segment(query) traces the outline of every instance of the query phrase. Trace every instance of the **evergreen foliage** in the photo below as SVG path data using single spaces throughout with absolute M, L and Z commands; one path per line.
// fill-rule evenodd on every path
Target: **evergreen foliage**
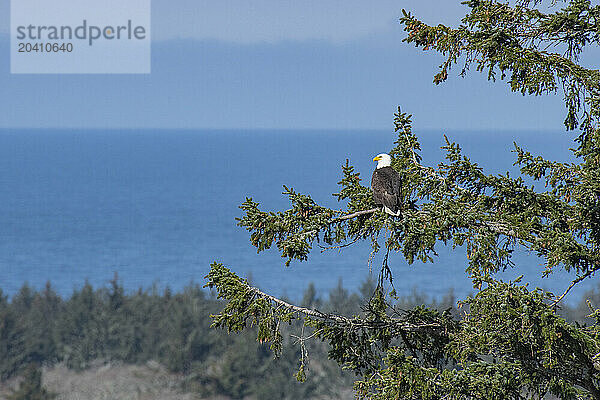
M 434 50 L 446 57 L 433 81 L 437 84 L 447 80 L 450 68 L 461 62 L 463 76 L 473 67 L 492 80 L 506 80 L 512 91 L 528 96 L 562 92 L 566 108 L 565 127 L 575 134 L 574 163 L 561 163 L 536 156 L 515 144 L 516 165 L 521 169 L 518 176 L 486 174 L 483 168 L 463 154 L 459 145 L 445 138 L 446 161 L 436 166 L 423 165 L 418 137 L 412 131 L 411 116 L 399 109 L 394 118 L 396 139 L 389 153 L 403 181 L 403 209 L 401 218 L 390 217 L 375 207 L 370 190 L 348 161 L 343 167 L 339 192 L 333 195 L 346 206 L 338 210 L 322 207 L 309 196 L 284 186 L 291 207 L 284 211 L 266 212 L 250 197 L 240 206 L 244 213 L 238 224 L 250 232 L 250 241 L 260 252 L 276 246 L 287 266 L 293 261 L 306 262 L 315 244 L 320 243 L 339 249 L 361 240 L 369 240 L 374 253 L 381 252 L 382 263 L 379 279 L 361 313 L 348 317 L 342 309 L 322 311 L 307 298 L 301 307 L 266 294 L 234 274 L 222 264 L 213 263 L 206 284 L 227 301 L 223 310 L 214 316 L 213 326 L 237 332 L 256 325 L 258 341 L 269 341 L 275 354 L 281 354 L 285 340 L 283 326 L 299 324 L 307 329 L 298 334 L 301 353 L 298 379 L 306 378 L 305 340 L 317 338 L 329 345 L 329 357 L 357 374 L 356 393 L 359 398 L 392 399 L 507 399 L 540 398 L 551 394 L 564 399 L 600 398 L 600 310 L 590 304 L 588 325 L 569 322 L 560 315 L 560 303 L 575 284 L 593 277 L 600 264 L 600 72 L 577 64 L 584 47 L 599 44 L 600 8 L 585 0 L 548 3 L 556 12 L 545 13 L 539 8 L 541 1 L 521 0 L 513 4 L 489 0 L 470 0 L 463 3 L 470 9 L 459 27 L 429 26 L 406 11 L 400 21 L 407 33 L 404 41 L 424 50 Z M 465 269 L 477 292 L 460 303 L 460 313 L 420 306 L 407 310 L 397 306 L 390 260 L 398 252 L 409 262 L 435 262 L 436 247 L 443 245 L 466 250 Z M 516 248 L 523 248 L 541 257 L 545 267 L 539 273 L 545 276 L 560 268 L 572 273 L 573 280 L 561 295 L 530 288 L 526 283 L 500 281 L 495 274 L 508 268 L 517 268 L 511 257 Z
M 210 315 L 216 313 L 223 304 L 211 297 L 197 285 L 192 284 L 179 293 L 173 293 L 170 289 L 160 292 L 155 288 L 127 294 L 115 275 L 107 287 L 95 289 L 88 283 L 73 292 L 70 298 L 64 299 L 57 295 L 49 284 L 39 292 L 26 284 L 10 299 L 0 294 L 0 388 L 7 379 L 21 375 L 24 379 L 14 398 L 32 398 L 34 392 L 41 399 L 50 398 L 41 386 L 41 369 L 36 366 L 50 366 L 60 362 L 75 370 L 81 370 L 103 363 L 145 364 L 150 361 L 156 361 L 165 366 L 169 372 L 185 376 L 183 390 L 210 396 L 220 395 L 235 399 L 250 397 L 295 399 L 337 397 L 340 391 L 352 386 L 353 377 L 340 371 L 334 363 L 327 359 L 325 347 L 319 343 L 306 344 L 312 355 L 312 364 L 319 372 L 302 385 L 292 377 L 302 353 L 294 346 L 287 346 L 278 360 L 273 358 L 266 343 L 256 342 L 256 330 L 241 335 L 229 336 L 210 328 Z M 362 299 L 356 294 L 336 298 L 336 306 L 357 313 Z M 331 308 L 328 300 L 318 297 L 313 284 L 303 296 L 312 303 Z M 340 286 L 335 293 L 348 293 Z
M 19 388 L 9 395 L 8 400 L 51 400 L 57 397 L 56 395 L 47 391 L 42 385 L 42 374 L 40 369 L 34 364 L 30 364 L 26 369 L 22 380 L 19 385 Z
M 340 370 L 336 363 L 327 359 L 330 348 L 327 343 L 307 340 L 300 347 L 302 326 L 299 322 L 283 326 L 281 357 L 274 359 L 266 343 L 256 342 L 257 330 L 250 330 L 239 335 L 225 335 L 209 327 L 211 316 L 225 305 L 209 296 L 196 285 L 190 285 L 180 293 L 172 293 L 169 289 L 159 293 L 155 288 L 126 294 L 115 278 L 106 288 L 94 289 L 87 283 L 65 300 L 57 295 L 49 284 L 39 292 L 26 285 L 10 301 L 3 295 L 0 311 L 0 348 L 3 352 L 0 358 L 0 370 L 4 374 L 0 382 L 20 374 L 26 382 L 38 382 L 32 371 L 43 365 L 49 367 L 61 361 L 77 371 L 101 363 L 119 363 L 144 364 L 151 360 L 158 361 L 172 372 L 185 375 L 184 390 L 207 396 L 221 395 L 236 399 L 248 397 L 297 399 L 316 398 L 337 398 L 352 387 L 354 375 Z M 345 312 L 347 316 L 365 314 L 360 305 L 368 301 L 377 283 L 366 279 L 359 293 L 350 293 L 340 285 L 332 289 L 327 298 L 320 298 L 312 284 L 305 290 L 302 303 L 306 308 Z M 439 312 L 447 311 L 456 316 L 455 301 L 452 291 L 437 301 L 420 292 L 414 292 L 393 302 L 398 310 L 428 307 Z M 560 310 L 565 320 L 584 322 L 590 313 L 587 303 L 583 301 L 573 308 L 564 307 Z M 310 371 L 305 382 L 299 383 L 293 376 L 301 364 L 302 359 Z M 598 288 L 586 294 L 584 298 L 596 305 L 600 298 Z M 94 304 L 89 318 L 83 318 L 73 311 L 88 308 L 90 303 Z M 490 331 L 504 329 L 492 318 L 494 314 L 489 314 Z M 107 335 L 98 335 L 98 325 L 108 326 Z M 23 298 L 31 299 L 29 309 L 23 313 Z M 40 315 L 50 309 L 56 310 L 40 319 Z M 122 306 L 114 308 L 116 296 Z M 30 387 L 44 388 L 36 384 L 26 384 Z M 95 346 L 86 345 L 96 340 Z M 193 321 L 184 323 L 191 316 Z M 79 320 L 74 328 L 73 320 Z

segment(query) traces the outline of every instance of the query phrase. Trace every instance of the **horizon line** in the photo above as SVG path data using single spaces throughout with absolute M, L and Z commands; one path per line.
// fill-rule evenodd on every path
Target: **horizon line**
M 275 132 L 279 131 L 286 132 L 316 132 L 320 131 L 337 132 L 385 132 L 396 133 L 393 128 L 371 127 L 345 128 L 323 127 L 271 127 L 267 128 L 259 127 L 79 127 L 75 126 L 71 127 L 12 127 L 0 126 L 0 131 L 8 131 L 12 130 L 17 131 L 56 131 L 60 130 L 69 131 L 222 131 Z M 529 128 L 525 127 L 521 128 L 499 128 L 495 127 L 487 128 L 450 128 L 428 127 L 421 128 L 413 127 L 413 131 L 430 132 L 434 131 L 445 132 L 454 132 L 475 133 L 480 132 L 517 133 L 537 133 L 550 132 L 554 133 L 563 132 L 567 134 L 572 133 L 576 133 L 579 131 L 567 131 L 564 127 L 560 128 Z

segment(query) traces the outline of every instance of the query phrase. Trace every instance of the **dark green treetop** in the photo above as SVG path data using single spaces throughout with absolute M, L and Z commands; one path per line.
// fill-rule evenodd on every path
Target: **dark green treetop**
M 265 212 L 249 197 L 240 207 L 245 213 L 238 223 L 250 232 L 251 243 L 260 251 L 276 246 L 288 266 L 292 260 L 306 261 L 316 243 L 338 248 L 367 239 L 375 252 L 384 252 L 378 284 L 362 315 L 350 317 L 297 306 L 269 295 L 252 286 L 219 263 L 212 264 L 207 284 L 228 301 L 220 314 L 214 316 L 213 326 L 238 331 L 256 324 L 260 341 L 269 341 L 276 354 L 285 342 L 281 326 L 300 319 L 305 337 L 319 338 L 330 345 L 329 357 L 360 376 L 354 388 L 359 398 L 396 399 L 507 399 L 540 398 L 550 393 L 565 399 L 600 398 L 600 311 L 590 304 L 591 326 L 568 323 L 556 313 L 560 302 L 577 282 L 592 278 L 600 266 L 600 72 L 577 64 L 586 46 L 598 44 L 600 32 L 600 6 L 592 6 L 589 1 L 549 2 L 552 13 L 542 13 L 540 1 L 519 1 L 514 4 L 476 0 L 463 2 L 470 9 L 459 27 L 429 26 L 405 11 L 400 20 L 408 36 L 403 40 L 425 50 L 435 50 L 446 57 L 433 81 L 437 84 L 447 80 L 450 68 L 460 63 L 463 76 L 473 67 L 492 80 L 506 80 L 512 91 L 532 95 L 561 92 L 566 106 L 565 125 L 568 131 L 577 130 L 574 163 L 561 163 L 533 155 L 515 144 L 516 163 L 520 168 L 520 176 L 490 175 L 461 152 L 460 146 L 445 139 L 446 160 L 436 166 L 423 165 L 419 140 L 412 131 L 411 116 L 398 109 L 394 122 L 397 136 L 390 154 L 403 182 L 403 208 L 401 218 L 389 217 L 374 205 L 370 188 L 361 184 L 361 177 L 348 162 L 343 166 L 339 192 L 334 195 L 346 208 L 337 210 L 320 206 L 310 197 L 285 188 L 291 207 L 283 212 Z M 459 316 L 422 307 L 402 311 L 394 306 L 393 275 L 388 263 L 390 252 L 400 252 L 409 263 L 435 261 L 436 247 L 442 244 L 466 248 L 466 271 L 477 291 L 475 295 L 459 303 Z M 574 276 L 561 295 L 530 289 L 526 283 L 500 281 L 496 272 L 517 267 L 512 260 L 513 251 L 520 246 L 544 259 L 543 276 L 562 268 Z M 304 379 L 307 363 L 303 351 L 298 378 Z M 546 184 L 543 189 L 526 184 L 532 179 Z

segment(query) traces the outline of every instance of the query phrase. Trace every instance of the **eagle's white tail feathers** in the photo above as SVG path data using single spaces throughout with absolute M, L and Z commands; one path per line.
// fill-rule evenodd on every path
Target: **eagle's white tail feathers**
M 383 209 L 387 214 L 394 216 L 399 216 L 401 215 L 401 211 L 399 210 L 395 213 L 390 209 L 386 206 L 384 204 Z

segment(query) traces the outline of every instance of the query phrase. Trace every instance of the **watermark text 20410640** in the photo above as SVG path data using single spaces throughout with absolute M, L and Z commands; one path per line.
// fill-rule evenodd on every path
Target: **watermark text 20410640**
M 54 0 L 51 4 L 37 0 L 11 0 L 11 73 L 150 73 L 150 0 L 104 0 L 100 2 L 89 0 Z
M 52 43 L 48 42 L 44 43 L 19 42 L 18 45 L 18 52 L 40 52 L 44 53 L 68 52 L 72 52 L 74 47 L 72 43 Z

